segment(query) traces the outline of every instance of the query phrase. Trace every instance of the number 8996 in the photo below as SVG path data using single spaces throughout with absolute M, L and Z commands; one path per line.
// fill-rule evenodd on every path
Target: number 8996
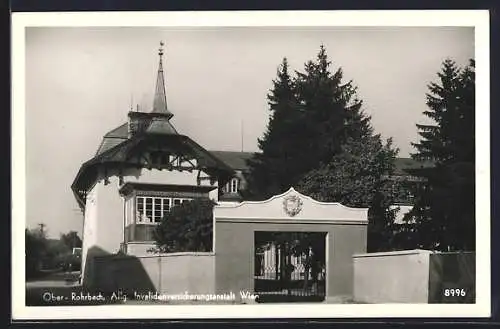
M 466 296 L 466 290 L 462 288 L 463 289 L 456 288 L 454 289 L 444 289 L 444 295 L 447 297 L 451 297 L 449 296 L 456 297 L 460 296 L 462 297 Z

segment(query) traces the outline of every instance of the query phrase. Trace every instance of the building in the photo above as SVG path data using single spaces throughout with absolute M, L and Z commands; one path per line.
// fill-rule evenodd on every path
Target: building
M 416 183 L 417 185 L 422 181 L 417 177 L 411 175 L 411 170 L 424 168 L 434 165 L 430 161 L 419 161 L 409 158 L 396 158 L 395 165 L 395 169 L 392 175 L 387 177 L 392 181 L 399 184 L 393 184 L 392 192 L 396 203 L 391 208 L 400 208 L 396 217 L 396 223 L 402 223 L 404 215 L 410 211 L 414 203 L 414 197 L 411 191 Z M 218 151 L 211 151 L 211 153 L 229 166 L 235 171 L 235 175 L 227 184 L 222 187 L 221 194 L 221 200 L 234 201 L 242 201 L 241 192 L 246 188 L 245 174 L 248 173 L 249 168 L 246 161 L 251 158 L 254 153 L 250 152 Z
M 120 251 L 134 255 L 143 255 L 154 245 L 152 235 L 154 227 L 171 207 L 195 198 L 209 198 L 217 202 L 219 198 L 219 186 L 224 186 L 235 174 L 233 169 L 188 137 L 178 132 L 170 121 L 174 114 L 169 110 L 167 104 L 163 68 L 163 48 L 160 47 L 156 87 L 152 109 L 147 112 L 132 111 L 128 113 L 128 121 L 113 129 L 105 135 L 93 158 L 83 163 L 72 184 L 73 193 L 84 214 L 83 245 L 82 250 L 82 266 L 83 282 L 91 268 L 85 268 L 95 256 L 116 253 Z
M 163 47 L 159 48 L 159 63 L 153 105 L 147 112 L 137 110 L 128 112 L 128 120 L 105 134 L 93 158 L 82 164 L 72 184 L 73 193 L 84 215 L 84 222 L 82 256 L 82 270 L 84 282 L 87 273 L 92 271 L 92 259 L 97 256 L 114 254 L 120 251 L 127 254 L 139 256 L 144 255 L 154 246 L 153 233 L 155 226 L 172 207 L 195 198 L 209 198 L 216 202 L 223 201 L 241 201 L 241 190 L 245 189 L 245 173 L 248 169 L 246 162 L 254 154 L 249 152 L 208 151 L 190 138 L 177 131 L 170 121 L 174 114 L 170 110 L 167 105 L 163 68 Z M 400 169 L 407 165 L 415 165 L 408 160 L 400 160 Z M 397 175 L 404 176 L 402 170 Z

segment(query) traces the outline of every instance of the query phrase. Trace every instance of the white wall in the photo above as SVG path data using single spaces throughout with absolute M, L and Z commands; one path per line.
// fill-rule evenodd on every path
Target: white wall
M 86 202 L 85 207 L 84 226 L 83 230 L 82 251 L 82 273 L 85 273 L 87 254 L 89 247 L 95 244 L 96 238 L 96 230 L 97 222 L 96 224 L 97 216 L 97 185 L 95 185 L 87 194 Z M 85 280 L 85 276 L 83 279 Z
M 151 253 L 148 252 L 149 249 L 156 247 L 155 243 L 143 242 L 129 242 L 131 243 L 127 243 L 127 253 L 128 255 L 139 256 L 151 256 Z
M 389 207 L 391 210 L 396 209 L 398 209 L 397 213 L 396 211 L 395 222 L 397 224 L 401 224 L 405 223 L 403 221 L 404 216 L 410 211 L 412 210 L 413 206 L 401 205 L 394 205 Z
M 125 198 L 125 226 L 132 224 L 134 221 L 134 217 L 133 215 L 135 212 L 134 208 L 135 210 L 134 200 L 132 197 L 129 196 Z
M 170 171 L 165 169 L 161 170 L 153 169 L 149 170 L 145 168 L 141 170 L 129 170 L 124 173 L 124 182 L 144 183 L 151 184 L 163 184 L 184 185 L 197 186 L 197 180 L 198 170 L 193 170 L 192 172 L 184 171 L 175 171 L 177 170 Z M 217 181 L 212 186 L 209 180 L 202 180 L 200 186 L 210 186 L 217 187 Z M 201 172 L 200 177 L 209 177 L 203 172 Z
M 105 186 L 102 180 L 99 186 L 98 200 L 97 225 L 97 238 L 96 245 L 104 251 L 111 254 L 119 251 L 120 244 L 124 239 L 124 199 L 118 194 L 119 185 L 118 178 L 115 176 L 109 178 L 109 184 Z
M 309 223 L 313 221 L 339 223 L 367 223 L 367 218 L 368 208 L 353 208 L 345 206 L 339 203 L 320 202 L 298 192 L 291 187 L 289 190 L 279 195 L 275 195 L 267 200 L 261 201 L 244 201 L 240 203 L 221 203 L 214 207 L 214 217 L 221 219 L 233 219 L 237 218 L 242 219 L 246 219 L 251 218 L 265 220 L 307 220 Z M 288 197 L 293 197 L 300 200 L 300 211 L 292 217 L 285 212 L 284 205 Z
M 130 293 L 134 291 L 170 294 L 210 294 L 215 292 L 215 255 L 211 253 L 191 252 L 193 253 L 181 253 L 163 254 L 143 257 L 121 256 L 111 256 L 97 257 L 96 268 L 95 287 L 100 291 L 110 292 L 120 290 Z M 134 298 L 131 293 L 130 298 Z
M 353 256 L 354 268 L 354 300 L 358 302 L 375 303 L 428 303 L 429 281 L 429 258 L 430 252 L 423 250 L 408 250 L 406 251 L 360 254 Z
M 110 184 L 105 186 L 103 180 L 100 180 L 87 195 L 85 216 L 83 242 L 82 255 L 82 263 L 83 283 L 93 285 L 87 279 L 93 275 L 93 269 L 92 260 L 96 256 L 116 253 L 119 249 L 124 236 L 123 224 L 124 222 L 123 199 L 118 192 L 118 177 L 111 177 L 109 180 Z M 87 270 L 85 268 L 89 266 Z

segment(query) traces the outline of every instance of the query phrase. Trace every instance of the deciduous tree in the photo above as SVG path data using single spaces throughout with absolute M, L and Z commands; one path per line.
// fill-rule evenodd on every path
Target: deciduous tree
M 155 229 L 154 235 L 158 251 L 165 252 L 184 252 L 193 251 L 206 252 L 212 250 L 213 214 L 213 208 L 215 204 L 213 201 L 207 198 L 198 198 L 191 201 L 175 206 L 168 212 Z
M 67 246 L 69 250 L 73 251 L 73 248 L 81 248 L 82 246 L 82 241 L 77 232 L 75 231 L 71 231 L 69 232 L 61 235 L 61 241 Z
M 308 173 L 302 180 L 298 188 L 301 192 L 312 197 L 317 200 L 327 202 L 338 202 L 347 206 L 369 208 L 368 214 L 369 218 L 368 231 L 368 251 L 374 251 L 390 250 L 396 247 L 392 243 L 392 236 L 395 228 L 394 221 L 396 209 L 389 209 L 393 202 L 393 197 L 391 193 L 393 183 L 388 178 L 394 170 L 394 160 L 399 150 L 392 148 L 392 142 L 389 138 L 384 144 L 379 136 L 375 135 L 357 140 L 350 138 L 341 148 L 341 152 L 333 157 L 331 161 Z
M 26 279 L 36 276 L 41 268 L 43 260 L 47 253 L 47 240 L 45 236 L 42 231 L 38 230 L 33 230 L 25 229 L 25 251 L 26 273 Z

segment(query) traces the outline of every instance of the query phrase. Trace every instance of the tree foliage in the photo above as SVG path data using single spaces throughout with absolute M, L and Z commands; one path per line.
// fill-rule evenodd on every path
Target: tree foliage
M 438 81 L 428 84 L 427 105 L 429 109 L 423 113 L 434 122 L 428 125 L 418 124 L 420 141 L 413 144 L 418 151 L 412 156 L 417 159 L 434 160 L 435 167 L 420 170 L 416 170 L 412 173 L 424 180 L 415 193 L 417 197 L 415 206 L 405 219 L 415 223 L 412 230 L 408 231 L 406 239 L 411 246 L 422 248 L 442 250 L 474 250 L 475 246 L 475 126 L 475 64 L 472 59 L 467 67 L 459 68 L 453 60 L 448 59 L 443 62 L 441 70 L 438 74 Z
M 69 232 L 61 235 L 60 239 L 65 246 L 67 246 L 68 249 L 72 251 L 74 247 L 75 248 L 81 248 L 82 246 L 82 241 L 77 232 L 75 231 L 71 231 Z
M 299 135 L 301 130 L 303 114 L 299 111 L 299 106 L 295 89 L 295 83 L 289 73 L 288 61 L 285 57 L 277 71 L 277 77 L 273 82 L 273 88 L 267 96 L 270 113 L 268 125 L 263 137 L 258 139 L 258 145 L 262 153 L 256 153 L 253 158 L 249 160 L 248 164 L 252 173 L 246 177 L 247 187 L 244 192 L 244 198 L 249 199 L 265 199 L 273 195 L 278 194 L 284 190 L 295 181 L 300 173 L 300 168 L 290 165 L 300 157 Z
M 383 143 L 379 135 L 374 135 L 357 140 L 350 138 L 341 148 L 341 152 L 333 157 L 331 161 L 306 174 L 298 187 L 301 192 L 310 196 L 317 200 L 327 202 L 338 202 L 347 206 L 369 208 L 368 215 L 369 219 L 368 232 L 368 251 L 384 251 L 396 248 L 392 243 L 392 233 L 395 228 L 394 221 L 396 209 L 389 209 L 393 202 L 392 187 L 394 182 L 388 179 L 394 169 L 394 162 L 397 152 L 393 147 L 390 139 Z
M 173 207 L 165 216 L 156 228 L 154 234 L 157 250 L 161 252 L 182 252 L 193 251 L 204 252 L 212 250 L 213 214 L 213 208 L 215 204 L 213 201 L 207 198 L 199 198 Z
M 81 257 L 77 255 L 72 255 L 73 245 L 81 247 L 82 242 L 76 231 L 71 231 L 65 234 L 61 234 L 60 239 L 49 239 L 44 229 L 45 225 L 41 224 L 39 229 L 26 229 L 25 234 L 26 278 L 32 278 L 40 274 L 40 270 L 45 269 L 66 269 L 71 262 L 71 270 L 78 270 L 81 264 Z
M 291 261 L 291 256 L 300 257 L 301 263 L 304 267 L 304 288 L 307 287 L 309 279 L 313 282 L 317 281 L 318 275 L 326 267 L 326 250 L 325 246 L 326 240 L 326 234 L 321 232 L 266 232 L 264 231 L 255 233 L 255 247 L 258 254 L 274 247 L 275 252 L 286 256 L 282 257 L 275 256 L 275 260 L 283 262 L 275 267 L 276 273 L 276 277 L 285 281 L 290 281 L 294 266 Z M 311 272 L 311 278 L 308 277 Z
M 322 45 L 315 61 L 309 61 L 305 64 L 304 72 L 297 72 L 292 78 L 286 57 L 277 71 L 277 77 L 273 82 L 273 86 L 268 95 L 270 117 L 266 131 L 258 143 L 260 151 L 249 162 L 249 171 L 247 175 L 248 189 L 244 197 L 248 199 L 265 199 L 285 191 L 291 186 L 296 186 L 305 173 L 330 160 L 332 156 L 339 152 L 342 144 L 349 138 L 359 138 L 364 135 L 371 134 L 370 118 L 361 111 L 362 103 L 356 96 L 356 88 L 351 81 L 344 83 L 342 69 L 337 69 L 333 75 L 330 71 L 331 62 L 327 58 L 326 50 Z
M 315 61 L 309 61 L 305 64 L 304 72 L 297 72 L 296 87 L 301 110 L 304 114 L 303 120 L 303 131 L 299 138 L 302 142 L 302 155 L 308 155 L 301 161 L 305 162 L 303 173 L 315 168 L 320 164 L 330 161 L 333 156 L 341 151 L 341 146 L 350 138 L 359 139 L 372 133 L 369 116 L 365 115 L 361 109 L 362 103 L 357 96 L 357 90 L 352 81 L 344 82 L 342 68 L 338 68 L 333 74 L 329 71 L 332 63 L 328 59 L 325 47 L 322 45 Z
M 289 68 L 285 59 L 278 71 L 278 75 L 268 96 L 271 114 L 266 133 L 259 141 L 260 152 L 249 164 L 250 169 L 247 178 L 249 189 L 247 198 L 264 199 L 283 192 L 293 186 L 304 193 L 322 201 L 339 202 L 358 207 L 369 207 L 372 219 L 370 228 L 371 236 L 385 237 L 383 231 L 394 219 L 394 211 L 390 211 L 388 207 L 391 201 L 385 177 L 392 171 L 397 150 L 393 148 L 390 140 L 384 144 L 379 135 L 375 135 L 371 123 L 371 118 L 363 112 L 363 102 L 358 98 L 357 88 L 352 81 L 344 82 L 342 67 L 333 71 L 324 46 L 321 46 L 315 59 L 305 63 L 303 71 L 297 71 L 293 78 L 289 73 Z M 382 246 L 373 245 L 376 250 Z
M 43 231 L 25 229 L 25 252 L 26 274 L 26 278 L 30 278 L 36 275 L 41 268 L 43 260 L 47 253 L 47 240 Z

